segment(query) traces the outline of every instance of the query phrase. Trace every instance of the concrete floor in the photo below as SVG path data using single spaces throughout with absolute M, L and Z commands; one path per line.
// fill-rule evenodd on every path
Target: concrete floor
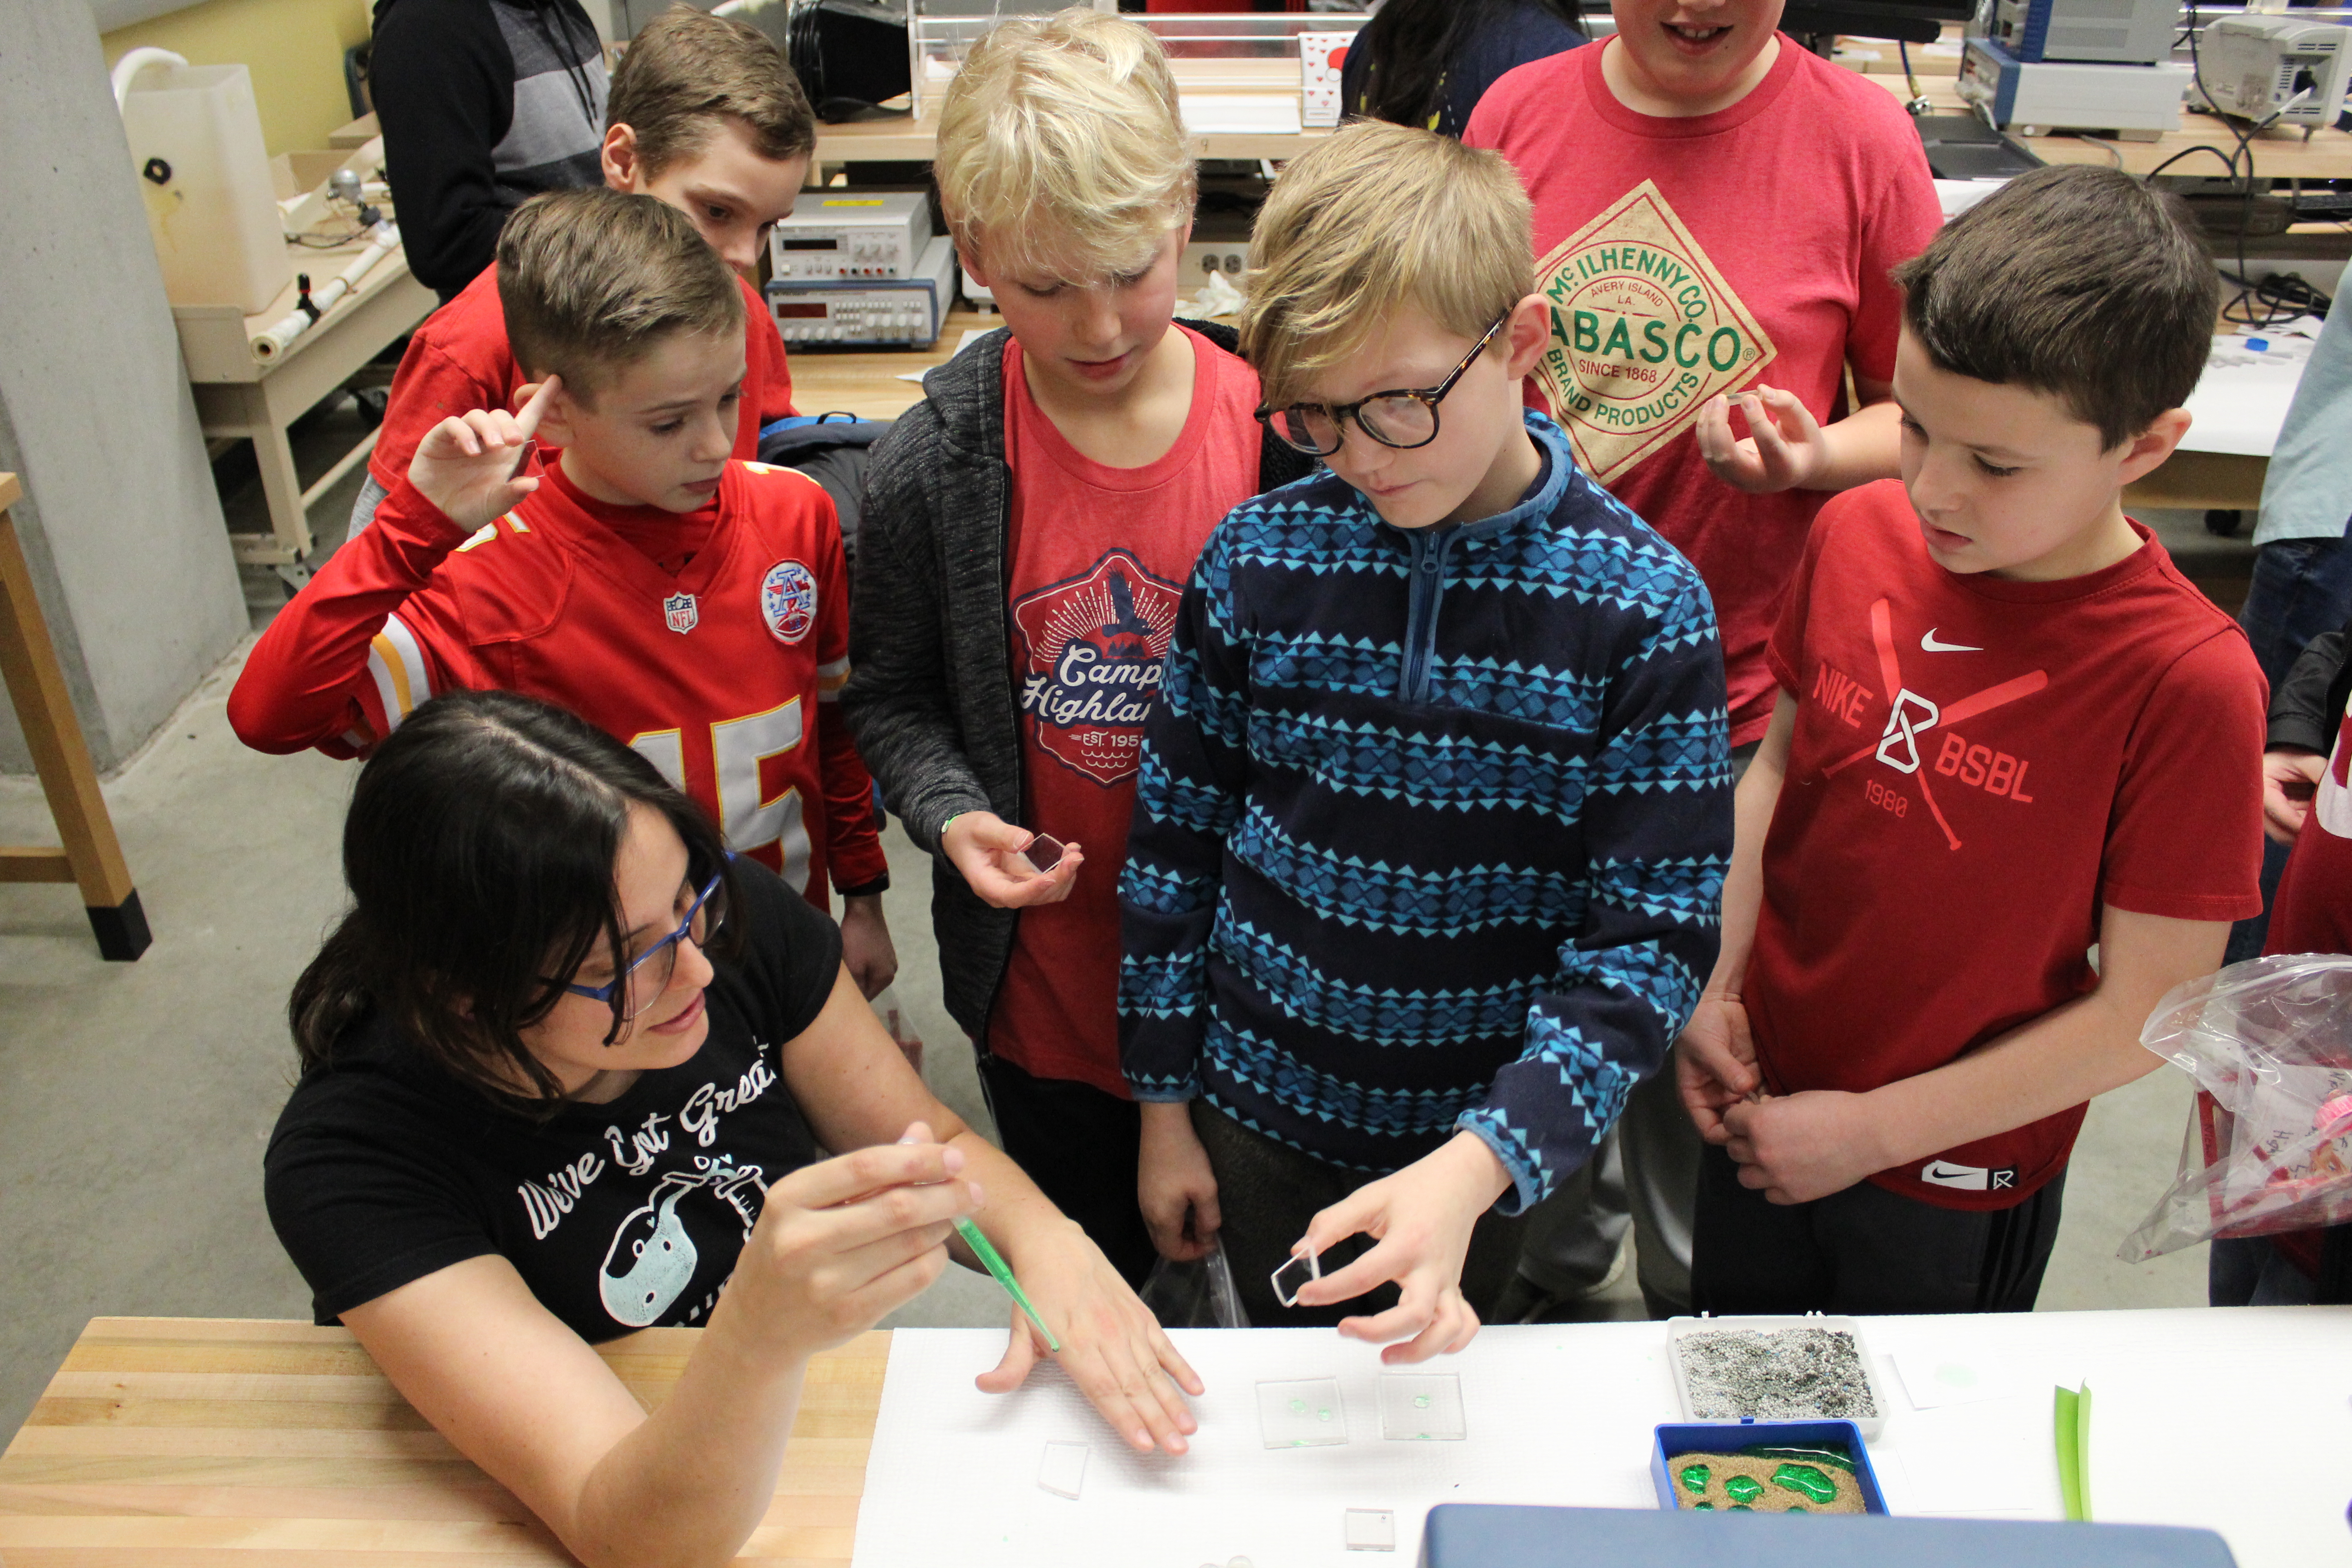
M 260 1154 L 294 1070 L 282 1010 L 290 984 L 341 905 L 337 838 L 353 767 L 316 755 L 276 759 L 246 751 L 226 727 L 223 704 L 244 656 L 240 649 L 193 695 L 172 724 L 105 789 L 156 939 L 137 964 L 106 964 L 96 956 L 78 899 L 69 888 L 0 885 L 0 1256 L 13 1260 L 0 1287 L 0 1434 L 13 1432 L 91 1315 L 309 1317 L 307 1293 L 272 1237 L 261 1203 Z M 2187 1080 L 2168 1068 L 2095 1104 L 2074 1162 L 2063 1226 L 2041 1301 L 2043 1310 L 2194 1305 L 2203 1301 L 2203 1247 L 2134 1268 L 2115 1259 L 2115 1248 L 2172 1178 L 2189 1099 Z M 886 900 L 901 959 L 900 996 L 929 1047 L 925 1073 L 944 1100 L 987 1130 L 968 1047 L 940 1005 L 924 858 L 894 826 L 888 842 L 897 883 Z M 983 1277 L 954 1271 L 891 1323 L 1000 1324 L 1007 1318 L 1002 1296 Z M 45 805 L 32 780 L 0 779 L 0 841 L 52 839 Z M 305 456 L 314 473 L 351 439 L 348 410 L 306 433 Z M 1640 1314 L 1629 1277 L 1591 1304 L 1595 1318 Z M 274 577 L 249 574 L 248 595 L 262 624 L 283 598 Z M 358 483 L 356 475 L 313 511 L 335 536 Z M 2242 542 L 2218 541 L 2210 554 L 2218 576 L 2242 575 Z M 254 526 L 252 486 L 226 497 L 233 526 Z

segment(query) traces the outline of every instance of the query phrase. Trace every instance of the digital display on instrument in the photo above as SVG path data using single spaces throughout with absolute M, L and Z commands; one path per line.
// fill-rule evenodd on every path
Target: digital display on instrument
M 835 251 L 841 248 L 841 239 L 837 237 L 818 238 L 784 238 L 782 242 L 782 247 L 787 251 Z
M 803 303 L 784 302 L 776 304 L 773 308 L 774 315 L 779 319 L 824 319 L 826 314 L 826 306 L 824 302 Z

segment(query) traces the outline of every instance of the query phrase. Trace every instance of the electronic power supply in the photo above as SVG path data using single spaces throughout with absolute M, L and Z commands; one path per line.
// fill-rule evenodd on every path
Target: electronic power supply
M 2204 28 L 2200 40 L 2200 86 L 2216 111 L 2242 120 L 2309 127 L 2332 126 L 2345 103 L 2347 67 L 2352 67 L 2352 28 L 2282 15 L 2219 16 Z
M 923 192 L 858 192 L 826 188 L 803 194 L 792 215 L 777 223 L 770 235 L 771 273 L 776 279 L 905 279 L 917 274 L 932 237 L 929 196 Z
M 787 344 L 929 345 L 938 339 L 955 296 L 956 262 L 951 241 L 943 235 L 931 237 L 911 276 L 893 278 L 776 279 L 766 286 L 767 303 Z

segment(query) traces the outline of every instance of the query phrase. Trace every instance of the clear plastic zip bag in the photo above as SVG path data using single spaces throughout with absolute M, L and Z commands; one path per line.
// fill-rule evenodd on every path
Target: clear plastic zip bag
M 1246 1328 L 1251 1325 L 1242 1306 L 1230 1267 L 1220 1240 L 1213 1239 L 1203 1258 L 1182 1264 L 1158 1258 L 1138 1295 L 1164 1328 Z
M 2213 1238 L 2262 1236 L 2352 1220 L 2352 955 L 2275 955 L 2236 964 L 2174 989 L 2160 1002 L 2141 1033 L 2142 1045 L 2187 1071 L 2198 1083 L 2176 1180 L 2143 1224 L 2126 1237 L 2117 1256 L 2134 1263 Z

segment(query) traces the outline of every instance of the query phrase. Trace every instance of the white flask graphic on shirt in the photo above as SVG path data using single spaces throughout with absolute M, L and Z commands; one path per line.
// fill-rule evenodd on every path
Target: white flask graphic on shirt
M 604 1308 L 615 1321 L 632 1328 L 650 1327 L 687 1289 L 698 1261 L 698 1252 L 675 1212 L 680 1199 L 705 1183 L 703 1175 L 672 1173 L 663 1177 L 646 1205 L 633 1212 L 620 1225 L 600 1271 L 600 1294 Z M 615 1265 L 625 1258 L 625 1272 L 615 1273 Z

